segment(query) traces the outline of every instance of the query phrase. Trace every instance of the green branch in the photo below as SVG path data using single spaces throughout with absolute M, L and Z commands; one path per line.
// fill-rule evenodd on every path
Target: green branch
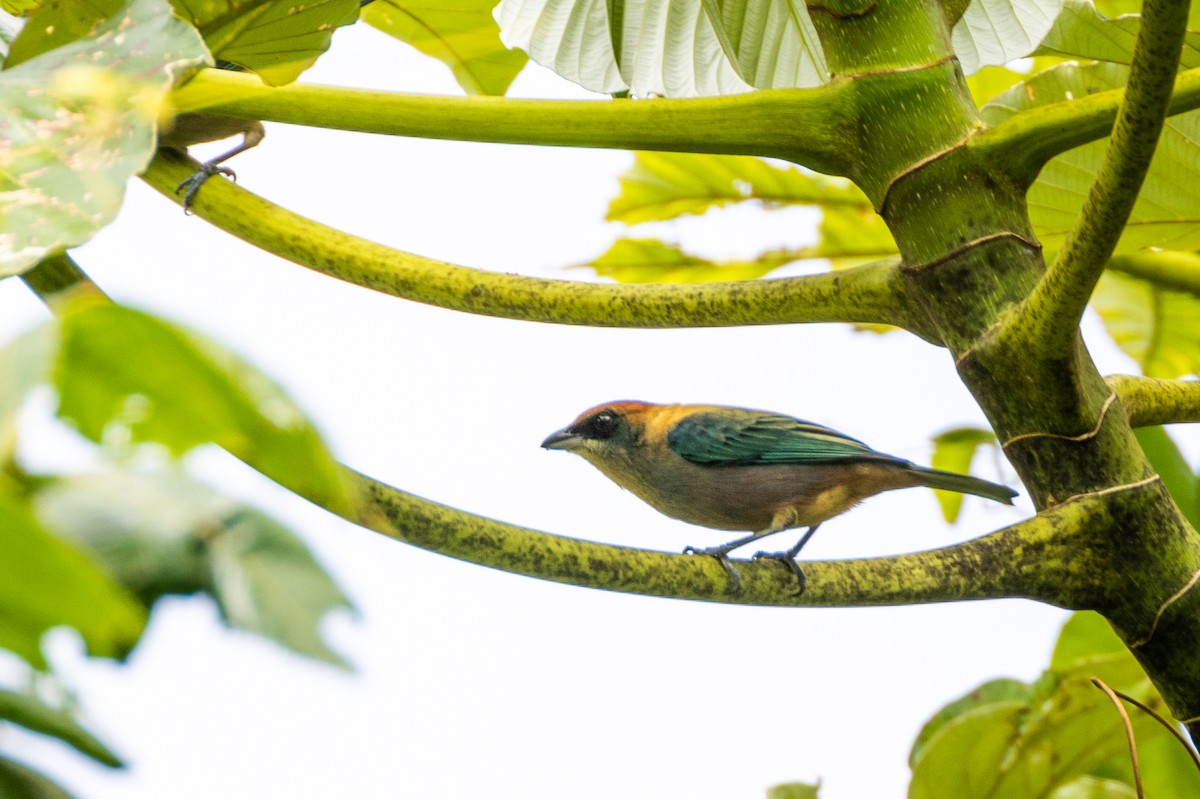
M 771 156 L 783 158 L 828 174 L 849 175 L 854 150 L 845 143 L 852 140 L 849 83 L 841 80 L 816 89 L 764 91 L 724 97 L 681 99 L 566 101 L 420 95 L 297 84 L 272 89 L 251 75 L 206 69 L 174 93 L 171 100 L 176 109 L 351 131 L 426 138 L 539 145 Z
M 1105 378 L 1108 384 L 1118 396 L 1132 427 L 1138 427 L 1178 423 L 1200 423 L 1200 381 L 1171 380 L 1125 375 L 1116 375 Z
M 667 328 L 830 322 L 883 323 L 905 328 L 931 341 L 935 340 L 922 311 L 906 290 L 895 260 L 812 276 L 709 284 L 615 285 L 539 279 L 462 267 L 399 251 L 322 225 L 273 204 L 225 180 L 209 180 L 193 205 L 194 213 L 224 230 L 276 255 L 335 278 L 402 298 L 464 312 L 522 320 L 606 327 Z M 152 187 L 178 202 L 175 189 L 199 164 L 172 151 L 161 151 L 143 177 Z
M 1141 251 L 1112 257 L 1107 265 L 1108 269 L 1154 283 L 1159 288 L 1167 290 L 1185 292 L 1200 297 L 1200 256 L 1193 252 L 1173 250 L 1169 251 Z
M 1125 89 L 1116 89 L 1021 111 L 995 127 L 981 130 L 968 141 L 968 148 L 983 155 L 1003 171 L 1027 185 L 1032 183 L 1048 161 L 1064 152 L 1108 136 L 1111 132 L 1125 96 Z M 1167 112 L 1168 116 L 1182 113 L 1200 108 L 1200 69 L 1193 69 L 1177 74 Z
M 1029 598 L 1068 608 L 1098 607 L 1105 601 L 1097 592 L 1108 582 L 1101 576 L 1109 572 L 1103 544 L 1092 534 L 1112 526 L 1109 504 L 1095 497 L 1071 501 L 1018 524 L 954 547 L 893 557 L 802 563 L 808 585 L 803 595 L 795 596 L 795 577 L 775 561 L 734 561 L 743 581 L 740 593 L 730 594 L 727 574 L 714 558 L 623 548 L 543 533 L 478 516 L 408 494 L 351 471 L 362 492 L 365 511 L 351 521 L 398 540 L 451 557 L 513 573 L 579 586 L 647 595 L 738 604 L 814 607 L 882 606 L 1011 597 Z
M 1023 342 L 1033 342 L 1037 351 L 1051 356 L 1068 352 L 1077 336 L 1079 320 L 1127 222 L 1153 156 L 1171 98 L 1188 17 L 1189 3 L 1176 0 L 1145 0 L 1123 102 L 1118 113 L 1109 146 L 1075 224 L 1066 237 L 1054 263 L 1008 320 L 1004 332 Z

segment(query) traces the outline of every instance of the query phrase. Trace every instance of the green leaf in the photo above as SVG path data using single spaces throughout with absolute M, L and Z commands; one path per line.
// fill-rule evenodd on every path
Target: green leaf
M 34 507 L 42 522 L 82 541 L 109 570 L 148 604 L 167 594 L 209 593 L 216 601 L 228 625 L 267 637 L 297 653 L 345 667 L 349 665 L 320 640 L 318 624 L 329 611 L 353 606 L 299 538 L 268 516 L 223 496 L 203 484 L 177 473 L 142 473 L 114 470 L 62 479 L 43 485 L 34 496 Z
M 704 0 L 704 6 L 726 56 L 731 59 L 741 79 L 751 86 L 761 89 L 809 87 L 821 85 L 828 80 L 828 70 L 818 36 L 809 16 L 806 3 L 799 0 Z
M 1083 611 L 1072 614 L 1064 625 L 1055 646 L 1050 665 L 1051 670 L 1061 672 L 1080 667 L 1085 663 L 1095 659 L 1126 654 L 1126 647 L 1103 617 L 1093 611 Z
M 1200 529 L 1200 479 L 1163 427 L 1134 428 L 1134 432 L 1143 450 L 1179 508 L 1194 528 Z
M 631 225 L 644 222 L 668 220 L 689 214 L 701 214 L 712 208 L 751 199 L 774 205 L 794 204 L 829 206 L 849 206 L 870 211 L 870 203 L 860 190 L 847 180 L 805 173 L 794 167 L 779 167 L 757 157 L 653 152 L 636 152 L 632 167 L 619 177 L 620 192 L 609 205 L 606 219 Z
M 1064 627 L 1049 670 L 1032 686 L 1013 681 L 993 681 L 943 710 L 920 734 L 911 761 L 913 776 L 909 799 L 1022 799 L 1029 796 L 1055 796 L 1084 777 L 1127 779 L 1130 773 L 1123 724 L 1107 696 L 1090 683 L 1095 675 L 1115 690 L 1131 695 L 1162 713 L 1166 707 L 1137 662 L 1097 614 L 1075 614 Z M 1167 736 L 1167 732 L 1145 713 L 1131 715 L 1139 747 Z M 1143 760 L 1143 769 L 1174 768 L 1173 762 Z M 1200 788 L 1200 780 L 1193 775 L 1193 789 Z
M 43 775 L 16 761 L 0 756 L 0 797 L 7 799 L 74 799 L 74 796 Z
M 216 59 L 227 61 L 254 72 L 267 84 L 277 86 L 292 82 L 327 50 L 336 28 L 354 23 L 358 19 L 359 0 L 311 0 L 302 4 L 291 0 L 172 0 L 180 15 L 194 24 Z
M 10 68 L 37 56 L 94 34 L 104 21 L 113 17 L 125 4 L 127 0 L 79 0 L 79 2 L 53 2 L 40 4 L 28 19 L 13 43 L 4 67 Z
M 65 313 L 55 378 L 60 398 L 59 414 L 92 440 L 119 444 L 155 440 L 177 455 L 203 443 L 215 443 L 289 489 L 329 509 L 346 512 L 354 503 L 339 465 L 328 452 L 313 426 L 274 383 L 219 345 L 147 314 L 110 304 L 88 304 Z
M 989 430 L 970 427 L 962 427 L 942 432 L 933 438 L 934 447 L 931 462 L 933 468 L 965 474 L 970 472 L 970 467 L 977 451 L 982 446 L 996 443 L 995 435 Z M 934 490 L 946 522 L 952 523 L 958 519 L 963 500 L 963 494 L 940 490 Z
M 786 783 L 767 788 L 767 799 L 819 799 L 819 784 L 815 785 L 806 783 Z
M 16 426 L 16 415 L 35 386 L 48 380 L 57 339 L 54 324 L 46 324 L 24 334 L 0 348 L 0 461 L 6 460 L 10 455 L 15 444 Z
M 623 283 L 691 283 L 756 279 L 794 260 L 789 252 L 776 255 L 769 253 L 754 261 L 718 263 L 686 253 L 677 247 L 657 239 L 619 239 L 602 255 L 589 265 L 599 276 L 610 277 Z
M 1121 254 L 1149 246 L 1188 250 L 1200 247 L 1200 111 L 1168 117 L 1144 185 L 1116 251 Z M 1039 238 L 1048 250 L 1058 250 L 1067 231 L 1072 227 L 1103 156 L 1107 141 L 1096 141 L 1065 153 L 1049 161 L 1027 194 L 1030 214 Z M 1000 95 L 980 110 L 986 124 L 996 125 L 1020 111 L 1124 86 L 1127 70 L 1120 65 L 1101 63 L 1083 66 L 1067 62 L 1035 75 Z
M 1109 779 L 1099 779 L 1091 777 L 1081 777 L 1056 789 L 1049 795 L 1048 799 L 1137 799 L 1136 790 L 1125 783 Z
M 46 664 L 39 647 L 43 632 L 57 626 L 71 626 L 79 632 L 91 654 L 106 657 L 124 657 L 138 641 L 146 620 L 145 609 L 85 555 L 46 532 L 23 507 L 10 497 L 0 495 L 0 620 L 0 647 L 10 650 L 37 668 L 45 668 Z
M 1061 12 L 1035 52 L 1039 55 L 1052 55 L 1057 57 L 1103 61 L 1127 65 L 1131 63 L 1134 44 L 1141 18 L 1134 13 L 1140 9 L 1140 2 L 1132 8 L 1099 10 L 1090 0 L 1065 0 Z M 1191 32 L 1186 37 L 1181 58 L 1181 68 L 1192 68 L 1200 64 L 1200 37 Z M 1106 2 L 1105 6 L 1121 5 Z
M 362 20 L 383 32 L 446 64 L 463 90 L 469 94 L 502 96 L 528 60 L 524 53 L 506 48 L 500 39 L 498 26 L 492 14 L 496 0 L 460 0 L 452 5 L 404 0 L 377 0 L 363 9 Z
M 123 11 L 97 28 L 96 33 L 0 73 L 0 105 L 5 135 L 0 144 L 0 209 L 0 276 L 17 274 L 33 266 L 47 254 L 85 242 L 114 217 L 122 201 L 126 180 L 144 169 L 154 152 L 154 128 L 163 98 L 180 72 L 202 63 L 208 56 L 195 31 L 172 14 L 170 7 L 160 0 L 133 0 Z
M 973 0 L 954 27 L 952 33 L 952 45 L 965 73 L 969 75 L 986 66 L 997 66 L 1030 54 L 1050 29 L 1062 5 L 1062 0 Z
M 1196 320 L 1200 318 L 1200 298 L 1190 293 L 1163 289 L 1154 283 L 1112 271 L 1103 274 L 1090 301 L 1116 343 L 1124 352 L 1139 363 L 1147 376 L 1170 378 L 1200 373 L 1200 338 L 1196 334 Z
M 119 768 L 125 766 L 120 758 L 90 732 L 83 728 L 71 714 L 61 709 L 50 707 L 35 695 L 0 689 L 0 719 L 19 725 L 34 732 L 59 739 L 83 754 L 110 767 Z

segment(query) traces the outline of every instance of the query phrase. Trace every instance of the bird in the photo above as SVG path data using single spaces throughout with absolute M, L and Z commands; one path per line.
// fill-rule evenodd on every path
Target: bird
M 740 588 L 740 577 L 727 556 L 731 551 L 764 537 L 795 528 L 807 528 L 796 544 L 784 552 L 759 552 L 754 558 L 775 558 L 785 565 L 797 579 L 800 594 L 807 581 L 795 558 L 823 522 L 884 491 L 919 486 L 975 495 L 1011 505 L 1018 493 L 1007 487 L 967 475 L 926 467 L 876 451 L 860 441 L 825 426 L 778 413 L 731 406 L 694 404 L 657 404 L 626 399 L 598 405 L 583 412 L 570 425 L 549 435 L 540 446 L 579 454 L 613 481 L 667 516 L 704 527 L 750 533 L 725 544 L 708 548 L 687 547 L 685 554 L 714 556 L 730 575 L 732 591 Z

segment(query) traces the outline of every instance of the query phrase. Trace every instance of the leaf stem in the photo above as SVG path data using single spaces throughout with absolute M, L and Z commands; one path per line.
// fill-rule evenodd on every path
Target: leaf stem
M 1107 269 L 1154 283 L 1158 287 L 1166 290 L 1186 292 L 1200 298 L 1200 256 L 1193 252 L 1175 250 L 1163 251 L 1148 251 L 1144 250 L 1115 256 L 1108 261 Z
M 1052 356 L 1068 352 L 1077 336 L 1079 320 L 1125 226 L 1151 162 L 1171 98 L 1188 17 L 1189 3 L 1176 0 L 1145 0 L 1125 92 L 1106 153 L 1075 224 L 1068 233 L 1055 262 L 1005 323 L 1003 331 L 1037 347 L 1035 351 Z
M 327 227 L 267 201 L 225 180 L 209 180 L 192 207 L 195 214 L 247 242 L 315 271 L 393 296 L 464 312 L 521 320 L 605 327 L 662 328 L 734 326 L 812 322 L 857 322 L 890 324 L 909 330 L 928 340 L 936 340 L 922 312 L 904 285 L 895 259 L 830 273 L 790 278 L 704 284 L 616 285 L 531 278 L 458 266 L 397 250 Z M 194 161 L 164 149 L 142 176 L 152 187 L 178 202 L 174 188 L 199 165 Z
M 609 100 L 570 101 L 421 95 L 301 84 L 272 88 L 250 75 L 214 69 L 202 71 L 171 96 L 176 109 L 342 130 L 426 138 L 539 145 L 771 156 L 783 158 L 827 174 L 844 175 L 851 173 L 852 146 L 850 81 L 835 81 L 820 88 L 753 92 L 734 96 L 688 99 Z

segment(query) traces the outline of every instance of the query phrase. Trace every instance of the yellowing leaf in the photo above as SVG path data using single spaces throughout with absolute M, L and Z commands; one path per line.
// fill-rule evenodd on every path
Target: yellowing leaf
M 773 257 L 769 254 L 755 261 L 719 263 L 685 253 L 679 248 L 656 239 L 620 239 L 606 252 L 589 265 L 599 275 L 627 283 L 691 283 L 756 279 L 793 260 L 788 253 Z
M 971 464 L 979 447 L 996 443 L 995 435 L 989 430 L 979 428 L 963 427 L 943 432 L 933 438 L 934 447 L 931 462 L 933 468 L 964 474 L 969 473 Z M 949 523 L 956 521 L 960 513 L 964 497 L 961 493 L 939 490 L 935 490 L 935 494 L 942 511 L 944 519 Z

